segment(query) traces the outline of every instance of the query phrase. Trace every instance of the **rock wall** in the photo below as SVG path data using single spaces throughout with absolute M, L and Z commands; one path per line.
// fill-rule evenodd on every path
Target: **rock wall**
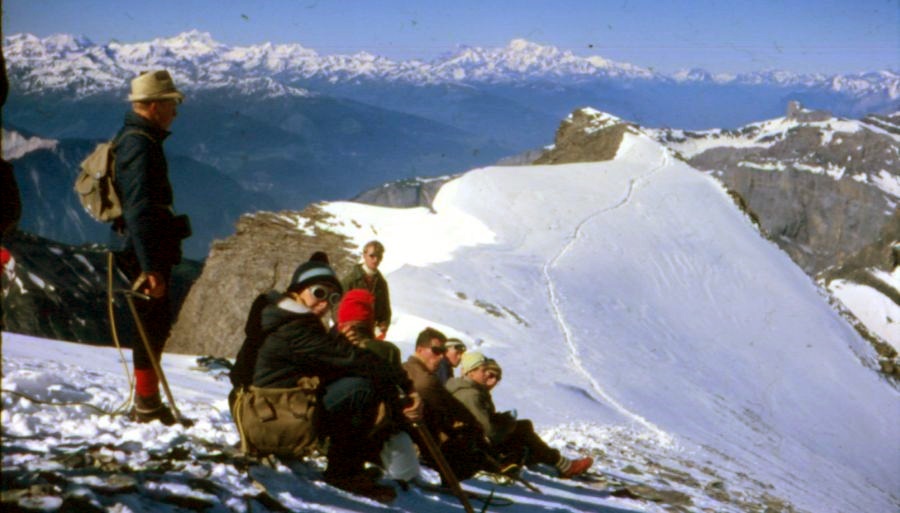
M 787 137 L 768 148 L 713 148 L 693 157 L 688 162 L 697 169 L 712 171 L 727 187 L 736 191 L 745 198 L 751 210 L 758 214 L 762 225 L 769 237 L 783 248 L 808 273 L 814 276 L 831 267 L 838 266 L 870 245 L 890 235 L 891 220 L 897 204 L 880 189 L 865 181 L 856 180 L 853 176 L 873 176 L 884 170 L 897 170 L 889 164 L 890 156 L 896 154 L 896 145 L 891 139 L 863 130 L 853 133 L 843 133 L 829 144 L 822 144 L 822 135 L 816 127 L 803 126 L 790 131 Z M 879 265 L 877 258 L 864 263 Z M 821 169 L 813 173 L 808 169 Z
M 300 212 L 261 213 L 242 216 L 236 225 L 236 234 L 213 244 L 202 273 L 187 295 L 166 347 L 167 352 L 210 355 L 232 358 L 236 355 L 244 338 L 244 326 L 250 306 L 257 295 L 271 289 L 284 290 L 297 266 L 308 259 L 313 252 L 321 250 L 328 254 L 331 263 L 340 276 L 357 261 L 360 249 L 353 246 L 346 237 L 320 229 L 315 223 L 329 215 L 313 204 Z

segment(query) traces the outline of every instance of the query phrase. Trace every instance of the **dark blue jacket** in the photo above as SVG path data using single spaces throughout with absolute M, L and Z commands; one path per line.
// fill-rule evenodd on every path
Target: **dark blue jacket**
M 324 386 L 344 377 L 355 376 L 371 379 L 380 398 L 392 399 L 398 396 L 397 386 L 405 392 L 412 391 L 412 385 L 403 368 L 386 364 L 381 358 L 366 350 L 355 347 L 341 335 L 327 332 L 323 324 L 314 314 L 291 311 L 283 308 L 275 300 L 262 310 L 262 330 L 267 334 L 257 356 L 253 381 L 254 386 L 272 388 L 290 388 L 295 386 L 298 379 L 305 376 L 318 376 Z
M 176 225 L 173 207 L 173 194 L 168 175 L 168 167 L 162 144 L 170 133 L 160 128 L 136 113 L 129 111 L 125 116 L 124 126 L 116 136 L 115 159 L 116 182 L 122 204 L 123 214 L 121 221 L 114 224 L 114 230 L 122 228 L 117 249 L 133 252 L 142 272 L 154 271 L 166 274 L 181 260 L 181 240 L 184 236 L 184 227 Z

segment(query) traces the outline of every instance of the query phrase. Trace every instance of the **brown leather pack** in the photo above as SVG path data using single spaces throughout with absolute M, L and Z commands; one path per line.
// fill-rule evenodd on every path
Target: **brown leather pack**
M 319 378 L 315 377 L 303 377 L 298 382 L 298 386 L 293 388 L 261 388 L 253 386 L 240 391 L 234 405 L 235 421 L 241 435 L 242 449 L 248 453 L 260 455 L 270 454 L 281 457 L 301 458 L 311 453 L 317 445 L 321 407 L 318 401 Z

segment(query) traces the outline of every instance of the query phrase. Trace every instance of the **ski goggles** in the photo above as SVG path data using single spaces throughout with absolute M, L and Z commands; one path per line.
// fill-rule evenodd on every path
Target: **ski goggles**
M 311 294 L 318 300 L 327 300 L 327 302 L 333 306 L 338 304 L 341 298 L 341 294 L 328 287 L 320 285 L 314 285 L 309 288 Z

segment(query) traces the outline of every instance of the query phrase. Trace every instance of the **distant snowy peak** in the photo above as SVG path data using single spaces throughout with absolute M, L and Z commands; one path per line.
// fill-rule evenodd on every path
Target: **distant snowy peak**
M 681 70 L 671 75 L 671 79 L 677 82 L 705 82 L 723 84 L 729 83 L 751 85 L 801 86 L 812 88 L 822 88 L 855 96 L 860 96 L 879 93 L 890 99 L 900 99 L 900 74 L 890 70 L 844 75 L 805 74 L 779 70 L 737 74 L 713 74 L 705 70 L 695 68 L 687 70 Z
M 163 67 L 170 69 L 178 81 L 187 88 L 213 88 L 248 79 L 271 78 L 287 86 L 304 79 L 319 79 L 334 82 L 364 80 L 397 81 L 416 84 L 459 82 L 503 82 L 546 79 L 558 81 L 610 78 L 621 80 L 668 80 L 680 82 L 736 83 L 810 87 L 838 91 L 854 96 L 877 94 L 892 99 L 900 98 L 900 77 L 894 70 L 852 75 L 805 75 L 776 71 L 738 75 L 712 74 L 698 68 L 666 76 L 632 64 L 616 62 L 599 56 L 580 57 L 570 51 L 515 38 L 507 46 L 495 48 L 466 47 L 430 62 L 416 60 L 396 61 L 364 52 L 348 55 L 322 55 L 299 44 L 263 44 L 240 47 L 219 43 L 208 33 L 193 30 L 171 37 L 136 43 L 111 42 L 100 46 L 85 38 L 62 34 L 39 38 L 30 34 L 16 34 L 4 38 L 3 44 L 10 74 L 16 86 L 30 92 L 67 90 L 83 95 L 122 88 L 127 79 L 148 68 Z M 265 94 L 308 94 L 291 88 L 274 92 L 268 83 Z M 243 89 L 255 86 L 249 81 Z
M 142 71 L 155 68 L 166 68 L 171 71 L 179 88 L 186 90 L 227 88 L 245 94 L 260 94 L 268 96 L 307 96 L 311 93 L 303 88 L 293 87 L 271 77 L 281 69 L 299 66 L 305 60 L 318 57 L 315 53 L 298 45 L 282 46 L 262 45 L 246 52 L 217 43 L 208 33 L 190 31 L 174 37 L 138 43 L 122 43 L 114 41 L 102 46 L 94 44 L 87 39 L 63 35 L 55 35 L 42 39 L 29 34 L 18 34 L 4 38 L 4 51 L 11 80 L 15 85 L 29 92 L 68 91 L 81 96 L 111 91 L 118 92 L 127 88 L 128 81 Z M 248 65 L 267 69 L 265 73 L 248 73 Z
M 652 78 L 657 77 L 652 71 L 629 64 L 610 61 L 599 56 L 583 57 L 576 56 L 570 51 L 564 51 L 552 46 L 544 46 L 522 39 L 514 39 L 506 47 L 487 49 L 476 47 L 462 47 L 458 52 L 433 63 L 433 68 L 437 75 L 445 79 L 462 80 L 468 79 L 479 80 L 505 80 L 524 77 L 567 77 L 578 78 L 586 76 L 612 76 L 628 78 Z

